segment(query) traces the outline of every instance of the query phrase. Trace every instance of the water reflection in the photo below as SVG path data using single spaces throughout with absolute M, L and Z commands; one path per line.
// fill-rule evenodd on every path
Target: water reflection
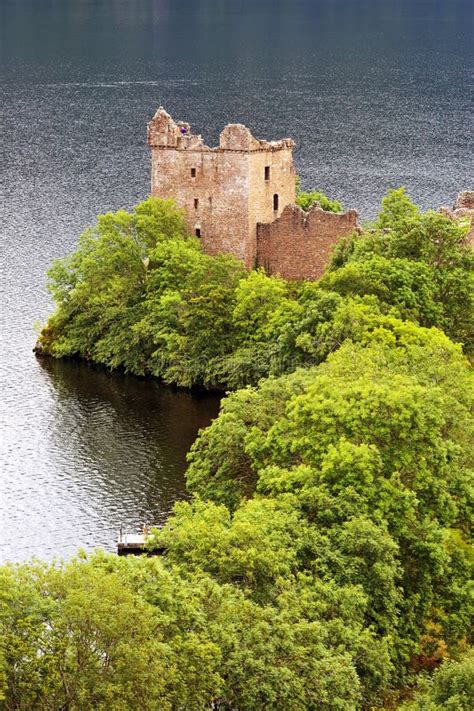
M 74 552 L 78 546 L 113 548 L 117 531 L 123 522 L 131 531 L 146 522 L 162 522 L 176 500 L 185 496 L 184 479 L 185 455 L 201 427 L 207 426 L 218 410 L 218 396 L 178 392 L 151 381 L 110 374 L 103 370 L 79 363 L 46 359 L 38 361 L 44 394 L 41 416 L 41 441 L 33 440 L 15 471 L 7 474 L 6 499 L 16 506 L 7 507 L 9 519 L 4 544 L 4 557 L 27 557 L 36 554 L 46 557 Z

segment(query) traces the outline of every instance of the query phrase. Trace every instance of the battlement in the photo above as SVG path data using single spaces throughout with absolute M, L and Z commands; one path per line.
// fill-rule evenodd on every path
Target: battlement
M 249 129 L 242 124 L 228 124 L 223 130 L 220 135 L 219 147 L 214 150 L 225 150 L 251 152 L 261 152 L 259 151 L 270 152 L 284 150 L 292 150 L 295 144 L 291 138 L 287 138 L 276 141 L 268 141 L 261 139 L 256 139 L 251 133 Z
M 268 141 L 255 138 L 247 127 L 242 124 L 227 124 L 220 135 L 219 146 L 211 148 L 205 145 L 201 135 L 192 133 L 190 124 L 183 121 L 175 122 L 163 107 L 159 107 L 153 118 L 147 125 L 147 134 L 148 144 L 153 148 L 172 148 L 180 150 L 209 151 L 217 152 L 226 151 L 235 151 L 248 153 L 264 151 L 264 152 L 291 149 L 295 146 L 293 139 L 287 138 L 276 141 Z
M 175 148 L 183 150 L 195 149 L 210 150 L 204 143 L 201 136 L 192 134 L 190 128 L 190 124 L 182 121 L 175 122 L 162 106 L 156 112 L 153 118 L 147 125 L 147 136 L 148 144 L 153 148 Z

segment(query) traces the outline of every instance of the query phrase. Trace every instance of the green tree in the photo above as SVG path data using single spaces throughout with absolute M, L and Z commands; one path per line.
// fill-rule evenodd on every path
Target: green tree
M 158 242 L 173 238 L 182 240 L 185 236 L 184 214 L 169 200 L 150 198 L 135 207 L 132 214 L 122 210 L 100 216 L 95 227 L 85 231 L 79 241 L 78 250 L 70 256 L 56 261 L 49 272 L 49 288 L 56 302 L 56 310 L 39 337 L 38 348 L 58 357 L 76 355 L 115 367 L 122 365 L 135 372 L 144 373 L 146 359 L 142 351 L 143 344 L 138 340 L 131 326 L 142 316 L 149 263 L 148 250 Z
M 300 609 L 290 605 L 262 606 L 250 600 L 232 585 L 221 585 L 199 570 L 191 573 L 187 566 L 166 566 L 157 558 L 120 559 L 112 555 L 99 554 L 52 567 L 36 563 L 0 568 L 2 604 L 0 611 L 0 628 L 5 645 L 5 709 L 66 708 L 72 711 L 100 710 L 127 711 L 132 708 L 176 710 L 181 709 L 244 708 L 254 711 L 262 708 L 298 710 L 302 709 L 351 710 L 358 702 L 360 690 L 351 654 L 332 640 L 331 629 L 307 620 Z
M 382 208 L 373 229 L 343 241 L 337 250 L 328 274 L 322 279 L 322 285 L 345 295 L 358 294 L 375 294 L 383 304 L 397 307 L 404 318 L 413 319 L 422 325 L 439 327 L 455 340 L 463 343 L 466 351 L 470 353 L 473 347 L 472 313 L 473 307 L 473 253 L 466 241 L 467 225 L 461 221 L 454 221 L 444 215 L 430 211 L 423 213 L 410 201 L 404 189 L 390 191 L 382 201 Z
M 431 618 L 441 625 L 440 634 L 451 642 L 462 639 L 469 629 L 468 618 L 460 613 L 469 576 L 469 554 L 448 544 L 449 533 L 454 527 L 463 541 L 470 522 L 469 460 L 473 435 L 468 403 L 471 391 L 468 368 L 458 349 L 438 331 L 428 331 L 388 318 L 385 326 L 366 332 L 366 344 L 347 343 L 319 367 L 262 382 L 258 389 L 247 388 L 228 397 L 217 420 L 197 440 L 190 455 L 188 486 L 202 496 L 227 505 L 239 515 L 244 501 L 256 489 L 262 496 L 288 500 L 320 532 L 326 530 L 333 558 L 320 552 L 312 559 L 318 573 L 335 576 L 338 569 L 351 576 L 340 581 L 360 584 L 371 601 L 372 616 L 366 623 L 393 635 L 392 658 L 400 674 L 410 656 L 417 650 L 425 625 Z M 345 525 L 358 518 L 361 526 L 379 526 L 389 537 L 379 551 L 382 558 L 358 577 L 355 550 L 343 547 Z M 394 557 L 388 568 L 382 554 L 385 549 Z M 367 534 L 367 543 L 375 543 L 378 533 Z M 305 536 L 307 546 L 312 550 L 311 535 Z M 360 560 L 371 560 L 367 549 Z M 361 532 L 353 540 L 363 542 Z
M 190 256 L 190 269 L 177 286 L 162 291 L 163 271 L 171 272 L 172 276 L 165 276 L 164 283 L 170 283 L 183 268 L 168 261 L 161 267 L 158 276 L 151 272 L 151 284 L 147 294 L 145 315 L 135 328 L 137 333 L 150 345 L 152 352 L 149 358 L 149 369 L 152 374 L 182 386 L 203 385 L 210 387 L 221 386 L 219 368 L 222 358 L 235 347 L 235 330 L 232 318 L 237 285 L 245 276 L 244 268 L 237 259 L 224 255 L 213 258 L 198 252 Z M 172 248 L 178 254 L 182 249 Z
M 375 223 L 377 227 L 381 229 L 386 228 L 393 228 L 394 226 L 402 224 L 420 216 L 420 211 L 418 207 L 412 203 L 406 192 L 405 186 L 400 188 L 389 190 L 386 196 L 382 199 L 381 210 Z
M 339 201 L 328 198 L 324 193 L 317 191 L 312 191 L 308 192 L 297 192 L 296 200 L 296 204 L 300 206 L 303 210 L 308 211 L 315 205 L 317 205 L 325 211 L 334 212 L 334 213 L 343 212 L 342 204 Z
M 460 661 L 454 660 L 445 662 L 435 673 L 431 682 L 425 683 L 425 690 L 418 694 L 415 701 L 402 707 L 406 711 L 470 711 L 474 705 L 474 654 L 471 649 Z
M 216 667 L 220 649 L 209 641 L 207 634 L 181 632 L 177 616 L 189 614 L 189 607 L 179 600 L 179 586 L 161 568 L 121 562 L 109 557 L 100 556 L 89 561 L 79 560 L 57 567 L 31 564 L 3 569 L 1 585 L 3 605 L 0 622 L 6 645 L 6 709 L 63 708 L 72 710 L 96 709 L 125 711 L 138 705 L 144 709 L 172 709 L 182 702 L 190 708 L 202 708 L 211 696 L 220 690 L 221 680 Z M 136 591 L 136 575 L 147 576 L 149 586 L 160 585 L 160 607 L 150 602 Z
M 234 258 L 222 255 L 212 258 L 202 253 L 198 240 L 186 236 L 183 213 L 170 201 L 150 198 L 135 207 L 131 213 L 121 211 L 100 216 L 95 228 L 87 230 L 80 238 L 78 250 L 72 255 L 55 263 L 49 273 L 51 291 L 58 307 L 39 336 L 38 349 L 58 357 L 78 355 L 114 368 L 120 367 L 140 375 L 150 373 L 167 381 L 187 386 L 196 384 L 217 385 L 215 371 L 222 355 L 232 350 L 232 314 L 237 284 L 246 274 L 242 264 Z

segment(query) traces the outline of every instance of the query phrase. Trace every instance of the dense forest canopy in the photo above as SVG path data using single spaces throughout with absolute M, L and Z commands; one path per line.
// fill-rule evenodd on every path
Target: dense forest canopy
M 204 255 L 197 240 L 186 233 L 183 215 L 172 202 L 150 198 L 131 211 L 104 215 L 82 235 L 77 252 L 53 265 L 49 278 L 57 309 L 40 334 L 38 349 L 56 357 L 77 356 L 140 375 L 153 375 L 173 385 L 231 389 L 212 425 L 201 432 L 190 453 L 187 483 L 192 499 L 177 504 L 166 526 L 152 535 L 149 548 L 166 548 L 164 556 L 126 559 L 98 552 L 66 563 L 10 565 L 1 568 L 0 688 L 5 709 L 155 709 L 302 710 L 343 711 L 403 706 L 417 711 L 466 711 L 474 706 L 474 675 L 472 653 L 472 460 L 472 253 L 465 243 L 466 226 L 434 212 L 421 213 L 401 188 L 387 194 L 375 224 L 339 245 L 323 278 L 317 283 L 291 283 L 259 271 L 246 272 L 234 257 Z

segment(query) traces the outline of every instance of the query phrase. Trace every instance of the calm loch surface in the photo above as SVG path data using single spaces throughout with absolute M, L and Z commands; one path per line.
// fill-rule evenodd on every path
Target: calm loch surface
M 243 122 L 258 136 L 270 139 L 291 136 L 297 141 L 295 159 L 304 187 L 318 187 L 370 218 L 387 187 L 405 184 L 422 207 L 450 204 L 459 190 L 472 188 L 471 100 L 473 8 L 471 0 L 132 0 L 0 0 L 1 130 L 4 146 L 1 166 L 2 336 L 1 355 L 1 555 L 8 560 L 71 554 L 80 546 L 112 549 L 120 523 L 133 529 L 145 522 L 164 520 L 174 501 L 184 495 L 185 455 L 199 428 L 206 425 L 218 411 L 218 399 L 177 392 L 143 380 L 114 375 L 73 362 L 36 361 L 32 353 L 35 338 L 33 323 L 44 320 L 52 307 L 45 288 L 45 272 L 52 259 L 72 251 L 79 234 L 99 212 L 133 205 L 148 194 L 149 160 L 144 126 L 160 103 L 214 144 L 226 122 Z

